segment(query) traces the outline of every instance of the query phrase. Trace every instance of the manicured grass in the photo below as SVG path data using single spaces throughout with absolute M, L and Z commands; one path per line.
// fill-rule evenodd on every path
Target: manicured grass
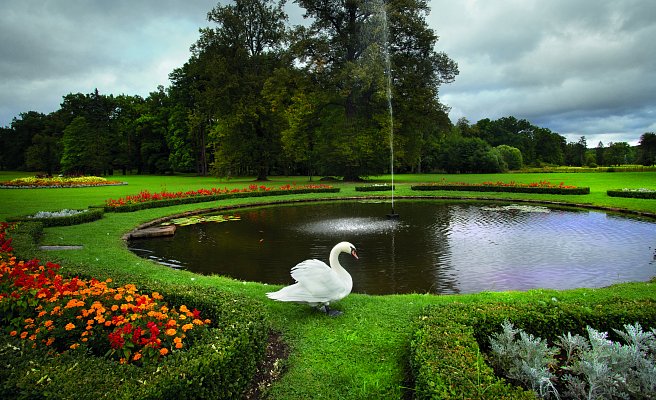
M 286 363 L 286 372 L 269 390 L 271 399 L 325 398 L 346 399 L 401 398 L 406 392 L 408 343 L 418 317 L 427 305 L 483 301 L 528 302 L 546 296 L 589 299 L 614 297 L 627 299 L 656 298 L 656 283 L 634 283 L 618 285 L 608 289 L 581 289 L 569 291 L 534 290 L 527 292 L 512 292 L 441 296 L 419 294 L 384 296 L 352 294 L 334 306 L 345 313 L 338 318 L 329 318 L 304 306 L 269 301 L 264 294 L 278 288 L 258 283 L 242 282 L 218 276 L 202 276 L 161 266 L 138 257 L 127 250 L 121 236 L 139 224 L 160 217 L 186 211 L 227 205 L 250 204 L 286 199 L 294 200 L 390 194 L 356 192 L 354 187 L 362 184 L 334 183 L 341 188 L 341 193 L 292 195 L 273 198 L 246 198 L 145 210 L 133 213 L 108 213 L 100 221 L 73 226 L 46 228 L 41 244 L 82 245 L 84 250 L 39 252 L 20 254 L 23 258 L 35 256 L 43 260 L 60 261 L 65 272 L 89 274 L 101 278 L 115 274 L 164 282 L 185 282 L 247 295 L 263 302 L 273 327 L 281 332 L 292 351 Z M 395 175 L 396 196 L 437 195 L 568 202 L 656 213 L 656 200 L 609 198 L 605 190 L 628 187 L 656 188 L 656 173 L 618 173 L 503 174 L 493 175 Z M 175 191 L 213 187 L 243 188 L 252 183 L 252 179 L 221 180 L 214 178 L 186 176 L 115 176 L 114 179 L 128 181 L 128 186 L 70 189 L 6 189 L 0 191 L 0 221 L 10 216 L 69 208 L 81 208 L 146 189 L 153 191 Z M 443 180 L 475 183 L 496 181 L 529 183 L 544 180 L 591 188 L 591 194 L 582 196 L 460 192 L 412 192 L 410 184 L 437 182 Z M 275 177 L 266 185 L 277 186 L 289 183 L 306 184 L 307 177 Z M 372 177 L 371 183 L 389 182 L 389 177 Z M 20 175 L 1 173 L 0 182 Z

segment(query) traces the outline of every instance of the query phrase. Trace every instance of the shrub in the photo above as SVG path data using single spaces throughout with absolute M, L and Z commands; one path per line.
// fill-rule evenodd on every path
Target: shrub
M 513 325 L 528 332 L 527 341 L 540 337 L 554 340 L 565 331 L 574 334 L 585 334 L 587 325 L 610 332 L 611 337 L 619 339 L 620 335 L 612 329 L 627 324 L 639 323 L 643 326 L 656 326 L 656 301 L 651 299 L 627 300 L 610 296 L 606 300 L 565 302 L 547 296 L 531 299 L 531 303 L 478 302 L 474 304 L 453 303 L 448 305 L 432 306 L 426 309 L 412 338 L 410 362 L 418 398 L 529 398 L 525 391 L 509 385 L 502 379 L 495 376 L 489 366 L 478 359 L 490 349 L 489 337 L 495 334 L 505 320 L 512 321 Z
M 17 178 L 7 182 L 1 182 L 0 186 L 10 188 L 52 188 L 75 187 L 104 186 L 111 185 L 124 185 L 127 183 L 116 181 L 110 181 L 104 178 L 95 176 L 82 176 L 80 177 L 37 177 Z
M 523 193 L 554 194 L 573 195 L 584 195 L 590 193 L 590 187 L 578 187 L 565 185 L 562 181 L 558 186 L 547 181 L 542 181 L 528 184 L 523 184 L 512 182 L 507 183 L 503 182 L 484 182 L 480 184 L 474 184 L 459 182 L 443 182 L 439 183 L 415 185 L 411 186 L 411 190 L 424 191 L 433 191 L 437 190 L 454 191 L 500 192 Z
M 391 185 L 383 184 L 384 185 L 377 184 L 375 185 L 363 186 L 359 186 L 355 187 L 355 190 L 361 192 L 385 191 L 390 191 L 396 189 L 396 187 Z
M 249 188 L 245 189 L 201 189 L 197 191 L 171 193 L 167 192 L 156 193 L 152 194 L 147 191 L 143 191 L 137 195 L 125 197 L 117 200 L 109 199 L 103 207 L 106 212 L 131 212 L 151 208 L 166 207 L 175 205 L 214 201 L 230 198 L 257 197 L 291 194 L 337 192 L 341 189 L 325 185 L 316 185 L 296 186 L 286 185 L 276 190 L 269 188 L 253 185 Z
M 561 393 L 571 399 L 612 398 L 653 398 L 656 394 L 656 329 L 644 333 L 640 324 L 624 325 L 625 332 L 615 330 L 627 344 L 614 343 L 607 339 L 607 335 L 587 326 L 588 339 L 576 334 L 559 335 L 556 341 L 557 347 L 549 346 L 546 340 L 536 338 L 520 329 L 515 329 L 511 322 L 505 321 L 502 325 L 503 331 L 490 337 L 493 361 L 508 377 L 530 388 L 543 398 L 560 398 Z M 518 332 L 521 338 L 516 338 Z
M 656 190 L 647 189 L 641 188 L 643 189 L 628 189 L 624 188 L 626 189 L 610 190 L 607 191 L 607 195 L 613 197 L 637 198 L 642 199 L 656 199 Z
M 91 222 L 102 218 L 104 213 L 104 209 L 94 208 L 82 210 L 71 210 L 65 209 L 60 211 L 52 212 L 42 211 L 32 215 L 6 218 L 9 222 L 28 221 L 38 221 L 42 223 L 44 227 L 63 226 L 77 225 L 82 223 Z
M 18 331 L 12 335 L 0 330 L 0 356 L 2 364 L 0 398 L 90 398 L 110 397 L 119 399 L 142 398 L 190 398 L 231 399 L 240 397 L 253 376 L 257 362 L 263 357 L 268 331 L 268 327 L 261 303 L 240 296 L 223 293 L 211 288 L 143 281 L 142 290 L 161 290 L 159 295 L 152 294 L 151 299 L 165 297 L 171 306 L 184 304 L 188 307 L 176 307 L 179 312 L 191 320 L 196 313 L 193 309 L 201 309 L 203 316 L 212 320 L 213 328 L 187 331 L 184 340 L 191 339 L 190 333 L 196 332 L 188 347 L 175 351 L 176 339 L 171 334 L 171 349 L 165 356 L 159 353 L 152 355 L 157 362 L 144 363 L 138 366 L 128 362 L 124 352 L 124 361 L 94 355 L 83 350 L 97 348 L 99 343 L 76 346 L 59 354 L 53 351 L 56 342 L 63 348 L 83 337 L 102 337 L 79 333 L 67 336 L 66 325 L 52 343 L 42 343 L 40 334 L 49 335 L 48 311 L 55 305 L 39 306 L 39 299 L 51 299 L 57 289 L 62 297 L 70 296 L 74 286 L 82 285 L 83 278 L 66 279 L 51 273 L 53 264 L 42 266 L 35 260 L 26 263 L 9 256 L 12 240 L 7 237 L 8 224 L 3 224 L 0 230 L 0 248 L 4 249 L 3 265 L 12 269 L 22 262 L 38 273 L 14 274 L 25 290 L 17 298 L 9 292 L 22 290 L 17 287 L 0 289 L 6 295 L 0 302 L 3 308 L 2 314 L 7 324 L 23 323 L 26 339 L 20 340 Z M 95 327 L 108 322 L 107 315 L 98 312 L 105 302 L 118 301 L 115 296 L 103 298 L 102 302 L 91 302 L 87 297 L 78 311 L 93 309 L 94 313 L 80 319 L 79 324 Z M 128 296 L 134 297 L 130 302 L 137 307 L 143 307 L 144 311 L 129 311 L 127 315 L 144 314 L 148 317 L 158 319 L 162 310 L 145 310 L 152 302 L 133 291 L 134 285 L 124 284 L 121 301 L 128 303 Z M 30 233 L 37 233 L 42 224 L 26 224 L 31 229 L 13 237 L 28 238 Z M 25 321 L 25 317 L 30 315 L 30 309 L 39 314 L 31 321 Z M 146 321 L 147 339 L 153 338 L 153 332 Z M 118 274 L 122 281 L 136 278 L 127 274 Z M 98 292 L 104 293 L 104 282 L 98 282 Z M 138 348 L 132 346 L 130 355 L 134 357 Z M 123 337 L 126 343 L 134 338 L 134 328 L 131 337 Z M 111 355 L 112 348 L 108 341 L 105 347 Z M 15 328 L 3 324 L 10 333 Z M 3 279 L 13 274 L 2 273 Z

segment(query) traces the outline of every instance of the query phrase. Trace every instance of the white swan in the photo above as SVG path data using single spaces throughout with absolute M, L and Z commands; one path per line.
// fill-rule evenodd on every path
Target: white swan
M 274 300 L 299 303 L 317 307 L 322 311 L 332 316 L 341 314 L 341 312 L 329 309 L 329 303 L 344 298 L 351 292 L 353 284 L 351 276 L 341 265 L 339 261 L 339 254 L 348 253 L 357 259 L 356 247 L 348 242 L 340 242 L 332 248 L 329 258 L 330 267 L 324 262 L 314 259 L 305 260 L 291 269 L 291 276 L 296 282 L 295 284 L 285 287 L 278 291 L 266 293 L 267 297 Z

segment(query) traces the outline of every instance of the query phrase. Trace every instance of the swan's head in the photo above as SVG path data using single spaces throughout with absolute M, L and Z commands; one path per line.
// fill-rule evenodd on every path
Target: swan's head
M 354 257 L 356 259 L 358 259 L 358 257 L 355 246 L 352 244 L 348 242 L 341 242 L 335 246 L 336 249 L 343 253 L 347 253 Z

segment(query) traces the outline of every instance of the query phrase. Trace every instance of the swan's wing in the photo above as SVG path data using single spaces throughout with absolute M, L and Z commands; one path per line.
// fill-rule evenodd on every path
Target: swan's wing
M 298 264 L 291 269 L 291 274 L 295 281 L 317 300 L 324 301 L 328 301 L 333 300 L 343 292 L 344 288 L 344 283 L 334 271 L 325 263 L 315 259 L 309 259 Z

